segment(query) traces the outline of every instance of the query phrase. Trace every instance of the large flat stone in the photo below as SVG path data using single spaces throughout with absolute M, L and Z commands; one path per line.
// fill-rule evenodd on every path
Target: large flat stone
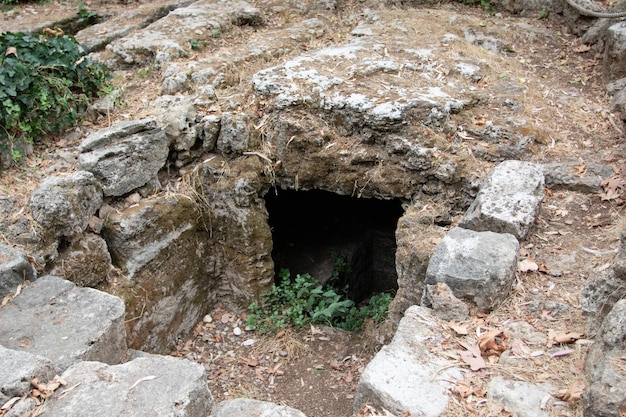
M 197 363 L 167 356 L 146 355 L 126 363 L 112 366 L 97 362 L 80 362 L 70 367 L 62 376 L 68 387 L 76 387 L 61 398 L 58 392 L 47 402 L 45 417 L 83 417 L 87 415 L 94 417 L 129 416 L 138 417 L 205 417 L 212 406 L 213 399 L 207 385 L 204 368 Z
M 450 381 L 463 379 L 461 372 L 455 368 L 444 368 L 452 363 L 451 359 L 436 354 L 441 350 L 442 336 L 439 323 L 432 314 L 431 310 L 418 306 L 412 306 L 406 312 L 391 343 L 381 349 L 365 369 L 359 382 L 355 402 L 355 413 L 365 404 L 384 408 L 395 415 L 401 415 L 408 411 L 413 416 L 426 416 L 431 417 L 440 416 L 446 408 L 449 400 L 449 389 L 454 385 Z
M 18 249 L 0 243 L 0 299 L 15 291 L 18 285 L 22 283 L 26 280 L 33 281 L 37 276 L 36 272 L 28 260 L 26 253 Z
M 432 255 L 426 274 L 426 284 L 445 283 L 449 286 L 455 297 L 474 303 L 480 311 L 490 311 L 506 298 L 512 286 L 516 273 L 519 250 L 519 244 L 513 235 L 488 232 L 478 232 L 457 227 L 449 231 Z
M 502 403 L 511 411 L 515 412 L 518 416 L 529 417 L 549 417 L 550 413 L 542 408 L 542 404 L 546 404 L 552 393 L 556 389 L 548 384 L 538 384 L 522 381 L 508 380 L 501 377 L 495 377 L 488 383 L 488 396 Z
M 125 310 L 123 302 L 118 298 L 94 289 L 77 287 L 73 283 L 50 275 L 40 278 L 30 285 L 24 288 L 20 294 L 0 309 L 0 344 L 12 349 L 46 357 L 62 370 L 81 360 L 96 360 L 112 364 L 121 362 L 126 354 L 126 342 L 124 326 L 124 316 Z
M 479 231 L 491 231 L 499 233 L 509 233 L 520 239 L 525 239 L 534 223 L 544 196 L 544 178 L 542 166 L 527 162 L 510 160 L 502 163 L 495 167 L 484 180 L 476 198 L 461 220 L 459 226 L 468 229 Z
M 21 397 L 27 395 L 30 389 L 30 384 L 32 379 L 37 378 L 40 382 L 44 383 L 52 379 L 56 374 L 60 372 L 56 366 L 47 358 L 29 353 L 8 349 L 0 345 L 0 406 L 13 397 Z
M 212 412 L 212 417 L 249 417 L 306 417 L 306 415 L 300 411 L 290 407 L 276 404 L 269 402 L 262 401 L 245 398 L 222 401 Z

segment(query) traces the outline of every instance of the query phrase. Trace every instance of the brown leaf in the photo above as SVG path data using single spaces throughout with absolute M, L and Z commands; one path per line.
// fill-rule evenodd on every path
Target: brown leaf
M 471 386 L 467 383 L 463 381 L 458 381 L 457 379 L 457 383 L 453 390 L 463 398 L 466 398 L 470 396 L 473 392 L 473 390 Z
M 585 390 L 585 386 L 584 382 L 580 381 L 573 381 L 567 389 L 567 390 L 559 392 L 560 393 L 555 394 L 555 397 L 561 400 L 566 401 L 571 405 L 580 400 Z
M 586 52 L 590 50 L 591 50 L 591 46 L 589 45 L 582 44 L 574 48 L 574 51 L 580 53 Z
M 482 358 L 478 342 L 474 342 L 472 345 L 462 342 L 460 344 L 468 350 L 459 352 L 460 357 L 465 363 L 469 365 L 471 370 L 476 371 L 485 368 L 486 364 L 483 358 Z
M 10 55 L 14 55 L 16 57 L 18 56 L 17 51 L 18 50 L 14 47 L 8 47 L 5 52 L 5 57 Z
M 547 346 L 550 347 L 558 343 L 569 343 L 577 340 L 583 337 L 583 333 L 561 331 L 549 330 L 548 335 L 548 341 Z
M 601 193 L 600 192 L 601 200 L 606 201 L 616 199 L 621 196 L 626 182 L 621 176 L 613 176 L 613 177 L 603 180 L 600 184 L 604 191 L 605 192 Z
M 487 356 L 492 355 L 498 355 L 508 347 L 502 330 L 495 329 L 481 335 L 478 340 L 479 347 L 482 354 Z
M 336 359 L 332 359 L 329 364 L 331 368 L 337 370 L 341 370 L 341 365 Z
M 455 320 L 454 319 L 449 322 L 449 324 L 450 328 L 454 330 L 458 335 L 465 335 L 469 334 L 469 331 L 468 324 L 457 324 Z
M 518 271 L 521 272 L 537 271 L 539 268 L 538 264 L 531 258 L 526 258 L 528 259 L 523 259 L 522 261 L 518 262 Z

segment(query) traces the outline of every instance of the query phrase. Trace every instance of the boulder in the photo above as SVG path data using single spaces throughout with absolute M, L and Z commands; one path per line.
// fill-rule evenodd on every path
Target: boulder
M 55 375 L 60 374 L 60 370 L 47 358 L 29 353 L 5 348 L 0 345 L 0 406 L 13 397 L 22 397 L 27 395 L 31 388 L 31 380 L 38 379 L 42 384 L 52 380 Z
M 29 204 L 31 214 L 34 220 L 46 229 L 46 232 L 56 237 L 64 236 L 70 238 L 77 236 L 85 230 L 92 215 L 96 212 L 103 202 L 102 190 L 100 185 L 92 173 L 80 171 L 66 177 L 47 177 L 41 183 L 31 194 Z
M 610 166 L 594 163 L 589 163 L 585 164 L 583 173 L 579 170 L 581 167 L 581 162 L 554 162 L 541 165 L 545 178 L 545 186 L 552 190 L 557 190 L 562 189 L 586 193 L 599 193 L 603 191 L 600 185 L 603 178 L 607 178 L 613 176 L 614 172 Z
M 613 81 L 622 78 L 626 76 L 626 64 L 623 51 L 626 47 L 626 22 L 622 21 L 614 24 L 609 27 L 606 32 L 604 54 L 603 58 L 604 74 L 604 78 L 609 81 Z
M 406 312 L 391 343 L 380 350 L 364 370 L 358 384 L 354 411 L 355 413 L 365 405 L 370 405 L 378 409 L 383 408 L 395 415 L 401 415 L 408 412 L 409 415 L 435 417 L 443 414 L 449 402 L 449 391 L 453 386 L 453 380 L 464 380 L 460 370 L 450 366 L 453 362 L 449 357 L 436 353 L 441 351 L 441 344 L 444 340 L 440 330 L 442 325 L 433 315 L 430 309 L 418 306 L 412 306 Z
M 99 235 L 92 233 L 84 233 L 78 238 L 72 241 L 68 247 L 60 251 L 59 255 L 55 260 L 54 265 L 49 273 L 52 275 L 61 276 L 79 286 L 88 287 L 95 287 L 108 279 L 112 266 L 111 257 L 107 247 L 106 241 Z
M 509 233 L 520 239 L 525 239 L 534 223 L 544 196 L 544 177 L 541 167 L 533 163 L 512 160 L 503 162 L 494 168 L 483 182 L 476 198 L 459 223 L 460 227 L 477 231 L 490 231 L 500 233 Z
M 9 294 L 13 293 L 19 285 L 25 281 L 34 281 L 37 277 L 37 273 L 30 263 L 26 253 L 21 250 L 0 243 L 0 300 Z
M 256 400 L 245 398 L 239 398 L 220 402 L 211 414 L 212 417 L 234 417 L 232 416 L 245 417 L 307 417 L 300 411 L 290 407 L 282 405 L 278 405 L 270 402 Z
M 584 417 L 620 417 L 626 408 L 626 371 L 623 365 L 624 352 L 626 348 L 626 299 L 622 299 L 616 303 L 604 320 L 598 336 L 585 361 L 585 372 L 590 381 L 589 386 L 583 395 Z
M 555 388 L 548 384 L 538 384 L 522 381 L 510 380 L 497 376 L 490 380 L 487 389 L 488 397 L 501 403 L 518 416 L 529 417 L 550 417 L 551 413 L 544 409 L 551 398 Z
M 506 298 L 514 283 L 519 251 L 519 244 L 513 235 L 488 232 L 478 232 L 457 227 L 449 231 L 432 255 L 426 274 L 426 284 L 446 283 L 456 297 L 463 300 L 472 302 L 481 311 L 490 311 Z M 427 287 L 423 302 L 429 299 Z
M 80 153 L 78 161 L 79 168 L 90 172 L 102 183 L 103 192 L 105 196 L 120 196 L 146 184 L 155 177 L 158 172 L 165 164 L 169 151 L 169 140 L 166 134 L 158 127 L 154 119 L 148 118 L 125 122 L 100 130 L 90 135 L 79 147 Z
M 216 146 L 218 151 L 228 154 L 240 154 L 245 151 L 248 150 L 250 138 L 247 125 L 247 117 L 243 114 L 239 113 L 235 114 L 231 113 L 223 113 L 221 117 L 221 126 Z
M 196 128 L 196 112 L 191 100 L 181 100 L 178 102 L 172 103 L 164 99 L 166 97 L 160 97 L 158 101 L 162 108 L 159 118 L 160 123 L 174 150 L 179 151 L 188 151 L 194 146 L 198 135 Z
M 98 362 L 80 362 L 67 369 L 62 376 L 68 387 L 75 387 L 63 395 L 58 392 L 47 401 L 45 416 L 50 417 L 81 417 L 87 415 L 97 417 L 124 416 L 145 417 L 161 416 L 166 417 L 205 417 L 212 406 L 213 399 L 206 382 L 206 375 L 203 366 L 187 360 L 167 356 L 149 355 L 126 363 L 113 366 Z
M 72 283 L 57 277 L 48 275 L 38 279 L 30 285 L 25 287 L 12 301 L 0 309 L 0 343 L 8 348 L 45 357 L 51 360 L 58 369 L 64 370 L 74 363 L 81 360 L 96 360 L 111 364 L 120 363 L 124 359 L 126 352 L 126 336 L 124 328 L 124 303 L 118 298 L 95 289 L 77 287 Z

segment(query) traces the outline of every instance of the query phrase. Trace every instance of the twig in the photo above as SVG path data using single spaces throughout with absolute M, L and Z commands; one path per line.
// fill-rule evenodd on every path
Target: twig
M 602 256 L 607 255 L 614 254 L 618 252 L 619 248 L 616 248 L 611 250 L 605 251 L 601 251 L 588 248 L 581 245 L 581 249 L 586 252 L 590 253 L 597 256 Z

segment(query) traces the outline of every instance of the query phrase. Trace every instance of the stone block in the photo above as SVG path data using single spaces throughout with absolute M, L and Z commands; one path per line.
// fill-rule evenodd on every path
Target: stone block
M 480 311 L 490 311 L 506 298 L 512 286 L 515 276 L 519 252 L 519 244 L 513 235 L 488 232 L 478 232 L 457 227 L 449 231 L 432 255 L 426 274 L 426 284 L 444 283 L 448 285 L 457 298 L 474 303 Z M 423 299 L 427 299 L 427 293 Z
M 93 417 L 127 416 L 140 417 L 205 417 L 213 404 L 213 399 L 206 382 L 206 375 L 203 367 L 195 362 L 166 356 L 147 355 L 126 363 L 113 366 L 98 362 L 81 362 L 72 366 L 63 373 L 62 377 L 66 382 L 68 387 L 76 387 L 61 398 L 58 393 L 47 402 L 45 417 L 82 417 L 86 415 Z
M 120 363 L 126 354 L 126 336 L 124 328 L 124 303 L 118 298 L 94 289 L 77 287 L 72 283 L 57 277 L 48 275 L 40 278 L 30 285 L 24 288 L 21 293 L 0 309 L 0 344 L 12 349 L 46 357 L 52 361 L 59 369 L 64 370 L 74 363 L 81 360 L 96 360 L 111 364 Z
M 60 373 L 59 369 L 47 358 L 26 352 L 22 352 L 6 348 L 0 345 L 0 406 L 13 397 L 21 397 L 27 395 L 31 387 L 30 381 L 36 377 L 40 382 L 44 383 L 52 380 L 54 376 Z
M 510 160 L 502 163 L 495 167 L 484 180 L 476 198 L 459 223 L 460 227 L 477 231 L 490 231 L 500 233 L 509 233 L 520 239 L 525 239 L 534 223 L 544 196 L 544 177 L 542 168 L 535 164 L 527 162 Z
M 458 368 L 445 368 L 453 362 L 447 357 L 438 355 L 443 340 L 440 324 L 429 309 L 418 306 L 412 306 L 406 312 L 391 343 L 381 349 L 367 366 L 360 379 L 355 400 L 355 413 L 367 404 L 379 408 L 384 408 L 396 416 L 408 412 L 414 416 L 422 416 L 435 417 L 443 414 L 449 402 L 449 391 L 453 385 L 452 380 L 463 380 L 462 374 Z
M 290 407 L 282 405 L 278 405 L 273 403 L 245 398 L 239 398 L 220 402 L 212 412 L 212 417 L 252 416 L 259 417 L 306 417 L 306 415 L 300 411 Z
M 7 245 L 0 244 L 0 300 L 9 294 L 14 292 L 19 284 L 23 283 L 26 280 L 31 281 L 35 280 L 37 276 L 36 272 L 30 263 L 25 252 Z
M 522 381 L 508 380 L 498 376 L 493 378 L 488 385 L 488 397 L 500 402 L 517 415 L 527 417 L 548 417 L 551 415 L 548 410 L 544 410 L 545 405 L 552 398 L 551 394 L 555 391 L 555 388 L 548 384 L 538 384 Z

